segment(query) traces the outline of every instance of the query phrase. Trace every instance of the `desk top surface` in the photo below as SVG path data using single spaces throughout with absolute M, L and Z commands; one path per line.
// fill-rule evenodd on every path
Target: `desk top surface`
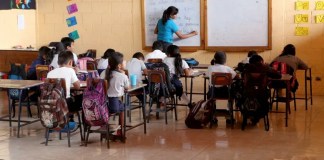
M 24 89 L 40 85 L 44 83 L 43 81 L 35 80 L 16 80 L 4 79 L 0 79 L 0 88 L 15 89 Z

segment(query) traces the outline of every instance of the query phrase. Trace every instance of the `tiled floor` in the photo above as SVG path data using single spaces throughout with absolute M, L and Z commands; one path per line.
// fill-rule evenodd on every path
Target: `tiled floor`
M 174 116 L 169 116 L 169 124 L 165 125 L 163 116 L 157 121 L 154 116 L 148 125 L 147 134 L 143 134 L 143 127 L 139 127 L 131 131 L 127 132 L 127 140 L 125 144 L 120 142 L 111 142 L 111 148 L 107 149 L 104 142 L 101 143 L 97 134 L 90 134 L 88 147 L 81 146 L 80 137 L 78 133 L 73 134 L 71 144 L 71 148 L 68 148 L 66 137 L 60 141 L 57 134 L 51 134 L 51 140 L 48 146 L 44 146 L 44 129 L 39 122 L 22 128 L 22 138 L 16 138 L 16 122 L 11 129 L 7 122 L 0 122 L 0 159 L 27 160 L 46 159 L 50 160 L 81 159 L 104 160 L 102 159 L 117 160 L 127 159 L 136 160 L 175 160 L 179 159 L 212 160 L 324 160 L 324 139 L 323 137 L 324 129 L 323 125 L 324 121 L 323 110 L 324 97 L 314 97 L 314 104 L 305 112 L 304 101 L 298 101 L 297 111 L 293 111 L 289 116 L 289 127 L 284 127 L 284 114 L 274 113 L 270 113 L 270 131 L 266 132 L 262 122 L 255 127 L 248 126 L 245 131 L 241 131 L 240 126 L 240 116 L 235 116 L 238 121 L 234 129 L 225 126 L 225 119 L 220 118 L 218 126 L 211 129 L 206 129 L 196 130 L 187 128 L 184 123 L 184 119 L 187 111 L 185 107 L 180 106 L 178 112 L 179 120 L 174 122 Z M 1 115 L 7 114 L 7 101 L 5 97 L 5 92 L 0 91 L 0 111 Z M 138 119 L 138 111 L 133 111 L 134 120 Z M 283 110 L 282 104 L 279 108 Z

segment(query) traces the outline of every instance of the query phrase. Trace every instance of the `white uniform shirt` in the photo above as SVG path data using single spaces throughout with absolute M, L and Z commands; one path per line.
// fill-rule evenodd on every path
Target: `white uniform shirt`
M 98 62 L 97 68 L 100 69 L 106 69 L 108 66 L 108 58 L 106 59 L 101 58 Z
M 129 62 L 128 61 L 126 67 L 128 71 L 128 75 L 131 76 L 129 75 L 135 74 L 137 78 L 137 82 L 141 82 L 142 80 L 142 71 L 147 68 L 146 67 L 143 61 L 136 58 L 132 58 Z
M 232 75 L 232 80 L 236 75 L 236 73 L 231 67 L 219 64 L 214 64 L 216 65 L 212 65 L 208 67 L 207 75 L 208 75 L 210 80 L 211 80 L 211 74 L 213 72 L 229 73 L 233 74 Z M 214 87 L 221 87 L 223 86 L 219 86 L 217 85 Z M 209 80 L 209 82 L 211 86 L 211 81 L 210 82 Z
M 160 50 L 154 50 L 154 51 L 150 53 L 145 56 L 145 62 L 148 62 L 148 59 L 162 59 L 162 60 L 166 58 L 167 56 L 165 53 Z
M 79 81 L 74 70 L 74 69 L 66 67 L 59 67 L 61 68 L 57 68 L 51 71 L 47 74 L 47 78 L 63 78 L 65 79 L 66 87 L 66 98 L 69 98 L 70 96 L 70 92 L 71 84 L 75 83 L 75 82 Z
M 51 63 L 50 66 L 53 66 L 55 68 L 59 68 L 58 59 L 58 55 L 60 54 L 55 54 Z M 76 54 L 74 52 L 73 55 L 73 59 L 75 64 L 77 65 L 78 58 Z
M 108 97 L 120 97 L 124 95 L 124 89 L 130 85 L 128 77 L 123 73 L 117 72 L 118 71 L 113 71 L 112 74 L 113 77 L 110 79 L 109 86 L 107 93 L 108 93 Z M 100 77 L 102 78 L 102 74 Z
M 173 57 L 166 57 L 163 62 L 169 67 L 169 70 L 171 75 L 174 74 L 175 74 L 175 68 L 174 64 L 175 62 L 175 58 Z M 182 60 L 182 69 L 185 70 L 183 69 L 188 69 L 189 67 L 189 66 L 186 61 Z

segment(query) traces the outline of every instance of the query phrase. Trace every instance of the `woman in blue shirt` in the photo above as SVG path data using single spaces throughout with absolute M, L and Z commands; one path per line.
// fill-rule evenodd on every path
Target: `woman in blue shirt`
M 154 31 L 154 33 L 158 35 L 157 38 L 157 40 L 162 42 L 163 44 L 163 49 L 164 53 L 167 49 L 167 47 L 173 43 L 173 33 L 175 33 L 180 39 L 184 39 L 197 35 L 197 31 L 193 31 L 187 34 L 184 34 L 179 31 L 179 27 L 177 26 L 173 20 L 174 19 L 177 17 L 178 10 L 179 9 L 173 6 L 169 6 L 163 13 L 163 15 L 162 17 L 158 22 L 156 27 Z

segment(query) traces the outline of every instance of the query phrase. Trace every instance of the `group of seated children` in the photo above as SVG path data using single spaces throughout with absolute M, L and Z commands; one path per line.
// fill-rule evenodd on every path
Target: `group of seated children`
M 108 89 L 109 113 L 120 113 L 119 120 L 120 125 L 124 124 L 123 113 L 125 105 L 119 100 L 124 94 L 125 89 L 129 86 L 129 79 L 125 72 L 126 68 L 128 71 L 128 75 L 136 75 L 139 82 L 143 80 L 142 73 L 147 74 L 147 69 L 144 61 L 146 62 L 150 59 L 162 59 L 163 62 L 167 67 L 170 73 L 170 82 L 175 89 L 175 93 L 177 97 L 181 98 L 188 103 L 189 107 L 192 105 L 183 91 L 183 86 L 181 81 L 179 80 L 180 76 L 185 75 L 187 76 L 193 73 L 186 62 L 181 57 L 179 46 L 173 45 L 169 46 L 166 54 L 162 52 L 164 46 L 158 41 L 153 43 L 152 49 L 153 51 L 145 56 L 142 53 L 138 52 L 134 54 L 132 59 L 126 65 L 122 54 L 112 49 L 107 49 L 107 50 L 99 61 L 98 65 L 98 69 L 101 72 L 100 77 L 107 80 L 108 84 Z M 49 78 L 64 78 L 66 82 L 66 95 L 68 106 L 70 111 L 79 111 L 82 107 L 82 95 L 75 95 L 74 98 L 71 98 L 69 89 L 72 83 L 74 88 L 80 88 L 80 83 L 76 75 L 76 70 L 73 68 L 77 61 L 77 56 L 73 53 L 74 45 L 74 40 L 65 36 L 61 41 L 64 46 L 64 51 L 60 51 L 56 54 L 54 56 L 51 64 L 55 69 L 49 72 L 47 76 Z M 244 70 L 254 72 L 254 71 L 267 73 L 269 77 L 276 78 L 280 78 L 280 74 L 270 68 L 268 65 L 264 64 L 262 57 L 255 52 L 251 52 L 248 57 L 250 65 L 245 65 Z M 226 61 L 226 52 L 217 51 L 214 56 L 209 67 L 208 66 L 207 76 L 211 77 L 212 72 L 216 72 L 231 73 L 233 80 L 238 74 L 230 67 L 225 65 Z M 273 60 L 276 61 L 285 62 L 295 70 L 301 68 L 307 68 L 307 65 L 295 56 L 295 49 L 293 45 L 290 44 L 286 46 L 281 55 Z M 30 72 L 35 72 L 34 67 L 38 64 L 46 64 L 46 54 L 50 52 L 50 49 L 46 47 L 42 47 L 39 51 L 39 57 L 34 61 Z M 226 87 L 222 86 L 212 86 L 211 83 L 208 93 L 209 98 L 211 95 L 211 87 L 215 87 L 215 92 L 213 95 L 222 97 L 228 91 Z M 30 73 L 31 77 L 35 78 L 35 74 Z M 142 100 L 142 96 L 138 96 L 139 100 Z M 73 121 L 72 116 L 70 121 Z

